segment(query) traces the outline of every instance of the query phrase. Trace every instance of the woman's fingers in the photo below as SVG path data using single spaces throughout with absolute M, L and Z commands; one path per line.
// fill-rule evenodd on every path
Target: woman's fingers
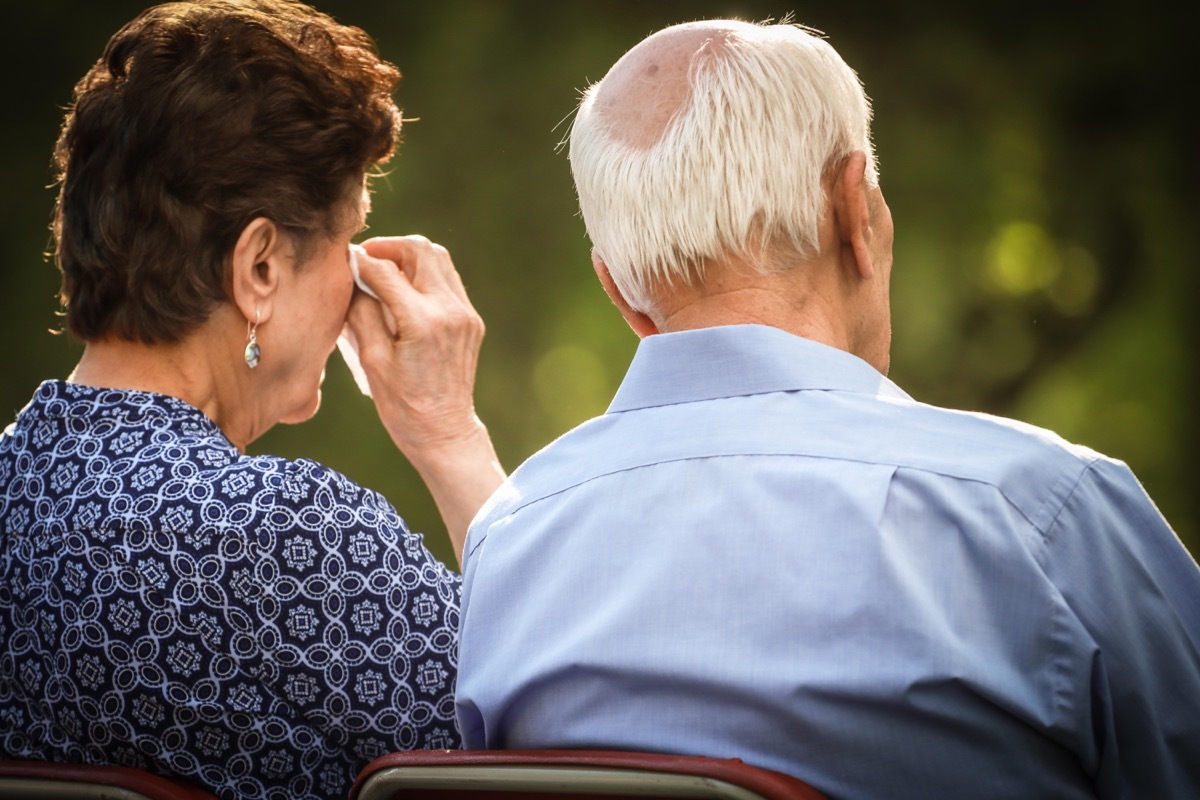
M 380 299 L 377 304 L 365 296 L 356 296 L 348 319 L 359 346 L 359 358 L 371 384 L 372 395 L 394 439 L 404 452 L 427 441 L 453 439 L 459 430 L 474 429 L 473 387 L 477 360 L 484 333 L 483 322 L 470 303 L 447 250 L 421 236 L 377 238 L 364 244 L 368 255 L 358 254 L 359 275 Z M 391 313 L 395 323 L 390 335 L 385 335 L 381 307 Z

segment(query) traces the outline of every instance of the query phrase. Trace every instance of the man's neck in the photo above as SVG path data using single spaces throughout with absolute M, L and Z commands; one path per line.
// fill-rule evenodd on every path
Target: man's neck
M 853 343 L 842 304 L 828 288 L 817 284 L 802 266 L 787 270 L 761 273 L 742 266 L 734 267 L 711 266 L 706 270 L 703 285 L 674 287 L 667 293 L 660 305 L 662 311 L 655 320 L 661 333 L 740 324 L 759 324 L 774 327 L 805 338 L 852 352 Z

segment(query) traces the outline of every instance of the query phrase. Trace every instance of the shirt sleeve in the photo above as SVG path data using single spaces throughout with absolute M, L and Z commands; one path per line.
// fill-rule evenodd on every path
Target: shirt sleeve
M 263 627 L 260 636 L 264 681 L 326 738 L 325 744 L 356 755 L 362 763 L 395 750 L 453 748 L 459 745 L 453 709 L 461 578 L 436 559 L 383 497 L 312 461 L 290 462 L 273 505 L 254 535 L 257 565 L 255 578 L 244 583 L 259 595 L 253 604 Z
M 1047 572 L 1074 613 L 1099 646 L 1092 671 L 1092 719 L 1099 759 L 1096 786 L 1100 798 L 1200 798 L 1200 570 L 1129 469 L 1119 462 L 1101 458 L 1089 467 L 1047 532 Z

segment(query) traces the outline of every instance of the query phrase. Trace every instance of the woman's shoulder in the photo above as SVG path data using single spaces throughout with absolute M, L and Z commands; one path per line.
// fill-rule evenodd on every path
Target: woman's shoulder
M 222 470 L 230 475 L 246 475 L 249 482 L 273 492 L 274 505 L 299 510 L 316 507 L 326 513 L 335 513 L 339 507 L 365 507 L 381 512 L 396 513 L 389 503 L 377 492 L 361 485 L 344 474 L 312 459 L 302 457 L 294 459 L 273 455 L 242 455 Z
M 399 511 L 379 492 L 363 486 L 341 472 L 309 458 L 292 459 L 266 454 L 241 456 L 232 463 L 212 471 L 222 503 L 227 507 L 237 506 L 253 510 L 260 545 L 267 546 L 281 536 L 292 536 L 298 532 L 321 533 L 333 539 L 368 537 L 371 541 L 399 546 L 413 556 L 427 556 L 423 535 L 411 531 Z
M 87 506 L 89 500 L 100 501 L 110 523 L 148 523 L 165 530 L 202 528 L 212 531 L 266 527 L 345 527 L 370 528 L 397 535 L 408 531 L 397 511 L 378 493 L 365 488 L 343 474 L 310 459 L 241 453 L 203 412 L 178 399 L 147 392 L 101 389 L 59 381 L 46 381 L 21 413 L 5 446 L 18 472 L 21 464 L 47 477 L 41 489 L 65 501 L 62 509 Z
M 439 593 L 456 587 L 461 578 L 431 553 L 422 534 L 411 531 L 398 511 L 378 492 L 363 487 L 338 471 L 310 459 L 289 460 L 274 456 L 254 456 L 243 459 L 240 466 L 253 471 L 271 488 L 271 502 L 254 527 L 254 542 L 260 553 L 277 561 L 281 573 L 297 570 L 302 574 L 313 568 L 321 550 L 341 552 L 349 569 L 371 570 L 382 567 L 389 574 L 404 575 L 404 582 L 439 587 Z

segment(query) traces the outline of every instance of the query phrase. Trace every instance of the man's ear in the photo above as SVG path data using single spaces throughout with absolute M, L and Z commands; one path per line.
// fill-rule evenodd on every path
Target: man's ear
M 658 327 L 649 316 L 642 312 L 632 309 L 615 283 L 607 266 L 594 248 L 591 255 L 594 268 L 599 279 L 606 293 L 617 307 L 632 330 L 641 338 L 659 333 Z
M 248 321 L 262 323 L 271 317 L 275 297 L 288 254 L 284 235 L 272 221 L 263 216 L 251 221 L 240 234 L 233 250 L 231 261 L 231 296 L 234 303 Z
M 836 228 L 842 251 L 853 257 L 859 275 L 863 280 L 871 278 L 874 272 L 870 243 L 873 232 L 871 227 L 868 194 L 869 189 L 865 181 L 866 157 L 862 151 L 853 151 L 841 164 L 835 177 L 831 196 Z

